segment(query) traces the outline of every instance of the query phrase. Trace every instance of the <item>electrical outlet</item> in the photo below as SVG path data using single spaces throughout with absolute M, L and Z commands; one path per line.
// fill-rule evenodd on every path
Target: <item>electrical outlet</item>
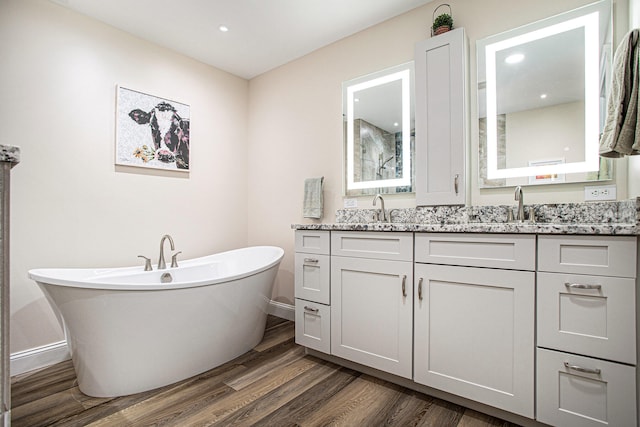
M 343 202 L 344 209 L 345 208 L 357 208 L 357 199 L 353 198 L 345 198 Z
M 616 191 L 616 185 L 606 185 L 602 186 L 585 186 L 585 201 L 599 201 L 616 200 L 617 196 Z

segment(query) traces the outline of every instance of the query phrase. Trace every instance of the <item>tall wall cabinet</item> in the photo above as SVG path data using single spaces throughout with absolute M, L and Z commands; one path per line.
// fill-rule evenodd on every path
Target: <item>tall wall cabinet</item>
M 467 147 L 468 135 L 467 122 L 468 100 L 467 39 L 463 28 L 459 28 L 415 44 L 415 97 L 416 205 L 462 205 L 467 203 Z

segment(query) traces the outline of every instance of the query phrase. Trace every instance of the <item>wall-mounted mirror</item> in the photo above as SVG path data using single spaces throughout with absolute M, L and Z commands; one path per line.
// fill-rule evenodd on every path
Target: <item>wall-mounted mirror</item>
M 604 120 L 609 75 L 612 37 L 611 0 L 605 0 L 477 41 L 478 69 L 479 164 L 480 188 L 605 180 L 613 179 L 612 160 L 599 158 L 598 143 Z
M 345 153 L 344 180 L 344 195 L 349 196 L 413 192 L 414 182 L 413 160 L 414 154 L 414 72 L 413 61 L 378 72 L 344 82 L 343 90 L 344 148 Z

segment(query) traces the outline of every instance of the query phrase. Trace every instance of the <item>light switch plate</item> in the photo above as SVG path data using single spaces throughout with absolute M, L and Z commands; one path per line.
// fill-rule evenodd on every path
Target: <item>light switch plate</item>
M 585 186 L 585 201 L 601 201 L 616 200 L 617 196 L 616 185 L 604 185 L 602 186 Z

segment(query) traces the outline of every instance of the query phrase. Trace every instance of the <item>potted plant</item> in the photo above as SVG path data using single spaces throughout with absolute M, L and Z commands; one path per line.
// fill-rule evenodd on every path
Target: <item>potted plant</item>
M 433 35 L 438 35 L 451 30 L 453 27 L 453 20 L 451 15 L 444 13 L 435 18 L 432 28 Z
M 432 32 L 431 30 L 432 35 L 438 35 L 453 29 L 453 20 L 451 12 L 451 7 L 447 4 L 442 4 L 435 8 L 433 13 L 434 19 L 433 17 Z M 443 6 L 449 9 L 448 13 L 442 13 L 435 17 L 435 15 L 439 8 L 443 7 Z

